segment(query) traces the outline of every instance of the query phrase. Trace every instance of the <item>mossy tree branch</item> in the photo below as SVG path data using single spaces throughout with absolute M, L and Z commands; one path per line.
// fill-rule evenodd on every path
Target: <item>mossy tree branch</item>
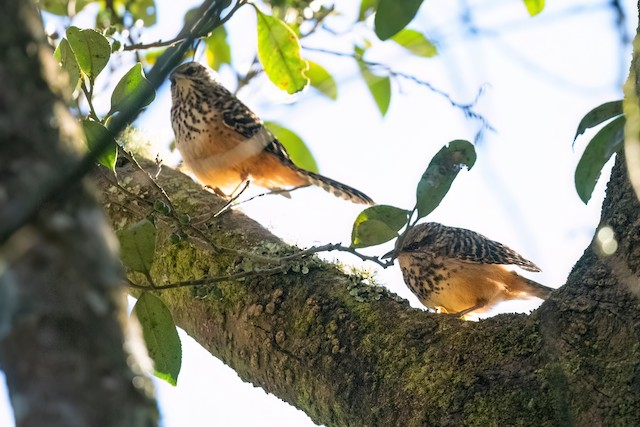
M 413 309 L 382 289 L 369 286 L 358 277 L 346 275 L 334 266 L 315 260 L 304 261 L 308 274 L 293 266 L 286 274 L 250 277 L 241 282 L 220 283 L 214 287 L 164 291 L 159 294 L 172 311 L 179 325 L 214 355 L 236 370 L 240 376 L 305 411 L 314 421 L 328 425 L 544 425 L 589 424 L 594 420 L 613 425 L 629 425 L 640 419 L 640 397 L 637 374 L 640 370 L 640 306 L 628 284 L 637 282 L 640 245 L 640 208 L 626 177 L 623 156 L 618 157 L 603 210 L 602 223 L 613 227 L 621 247 L 614 256 L 603 258 L 589 247 L 564 286 L 533 315 L 502 315 L 475 323 Z M 241 253 L 286 254 L 294 251 L 256 223 L 233 210 L 207 223 L 205 233 L 214 245 L 170 244 L 166 237 L 177 227 L 160 222 L 159 251 L 152 270 L 155 283 L 182 281 L 233 273 L 240 268 L 252 268 L 256 261 Z M 224 203 L 181 174 L 167 169 L 159 176 L 161 186 L 168 192 L 176 208 L 195 217 L 218 209 Z M 102 180 L 102 188 L 112 222 L 120 227 L 141 217 L 122 207 L 134 202 Z M 140 196 L 155 197 L 137 172 L 128 165 L 118 171 L 121 179 L 129 180 Z M 212 247 L 235 248 L 216 252 Z M 120 197 L 120 203 L 108 202 Z

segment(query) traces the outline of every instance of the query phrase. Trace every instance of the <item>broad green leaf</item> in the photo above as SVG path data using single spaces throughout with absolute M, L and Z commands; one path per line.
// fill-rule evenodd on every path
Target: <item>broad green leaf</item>
M 265 122 L 264 124 L 268 129 L 284 146 L 293 162 L 299 167 L 312 172 L 318 173 L 318 166 L 310 151 L 302 139 L 296 133 L 273 122 Z
M 205 41 L 206 47 L 206 54 L 208 65 L 218 72 L 222 64 L 231 64 L 231 50 L 227 40 L 227 33 L 224 26 L 217 27 Z
M 146 90 L 151 94 L 139 108 L 143 108 L 151 103 L 155 98 L 155 91 L 152 84 L 146 78 L 141 64 L 137 63 L 120 79 L 113 92 L 111 98 L 111 108 L 109 114 L 112 114 L 117 111 L 122 111 L 127 103 L 129 103 L 134 99 L 136 95 Z
M 154 0 L 131 0 L 126 3 L 127 8 L 135 20 L 142 20 L 144 27 L 147 27 L 155 25 L 157 20 L 156 14 L 157 10 Z
M 90 151 L 95 152 L 101 147 L 98 146 L 106 143 L 104 150 L 100 153 L 96 153 L 98 161 L 104 166 L 114 172 L 118 151 L 118 146 L 110 131 L 105 126 L 98 122 L 90 120 L 83 120 L 82 124 L 87 144 Z
M 622 100 L 618 100 L 605 103 L 596 107 L 587 113 L 580 122 L 575 136 L 574 137 L 574 141 L 589 128 L 594 127 L 610 119 L 623 114 Z
M 137 318 L 142 328 L 143 337 L 150 357 L 154 364 L 154 375 L 172 385 L 176 386 L 179 373 L 181 368 L 182 354 L 181 342 L 172 315 L 162 300 L 150 292 L 143 292 L 136 302 L 132 312 Z
M 465 140 L 453 140 L 448 145 L 441 148 L 432 159 L 420 180 L 417 187 L 417 203 L 418 219 L 423 218 L 434 210 L 440 203 L 449 190 L 452 183 L 463 166 L 466 166 L 469 171 L 476 162 L 476 153 L 473 145 L 469 142 Z
M 545 0 L 524 0 L 524 2 L 528 12 L 529 12 L 530 16 L 534 16 L 540 13 L 544 8 L 545 4 Z
M 407 49 L 417 56 L 426 57 L 432 57 L 437 55 L 437 48 L 421 33 L 417 31 L 409 29 L 403 29 L 392 37 L 391 40 L 397 43 L 401 46 Z
M 156 229 L 154 224 L 146 218 L 129 226 L 117 232 L 117 236 L 120 242 L 120 256 L 125 266 L 132 270 L 144 273 L 149 273 L 155 252 Z
M 309 61 L 309 68 L 306 74 L 310 80 L 310 85 L 315 88 L 328 97 L 333 100 L 337 100 L 337 85 L 335 80 L 327 70 L 315 62 Z
M 378 0 L 361 0 L 359 12 L 358 17 L 358 21 L 362 21 L 366 19 L 370 14 L 372 12 L 375 10 L 378 4 Z
M 73 26 L 67 29 L 67 38 L 81 68 L 91 81 L 94 81 L 97 76 L 104 68 L 107 64 L 109 60 L 111 52 L 111 47 L 107 39 L 99 33 L 90 29 L 82 30 Z
M 61 65 L 62 69 L 66 71 L 69 77 L 69 83 L 72 90 L 75 90 L 78 84 L 80 77 L 80 69 L 75 56 L 66 38 L 63 38 L 55 50 L 54 55 Z
M 398 231 L 404 227 L 408 221 L 409 211 L 392 206 L 386 205 L 376 205 L 363 210 L 358 216 L 354 222 L 351 239 L 351 246 L 357 248 L 366 247 L 384 243 L 398 236 Z
M 73 16 L 79 12 L 88 4 L 96 0 L 39 0 L 35 3 L 43 10 L 50 13 L 61 16 Z
M 356 46 L 355 50 L 357 61 L 363 78 L 368 88 L 374 99 L 379 110 L 384 117 L 389 109 L 391 94 L 391 84 L 389 76 L 379 76 L 374 74 L 366 63 L 361 59 L 364 53 L 364 49 Z
M 624 140 L 624 126 L 626 120 L 624 116 L 619 116 L 599 130 L 592 140 L 588 144 L 576 168 L 575 175 L 575 184 L 577 193 L 583 202 L 587 204 L 592 194 L 593 190 L 600 175 L 603 167 L 611 157 L 615 153 L 622 147 Z
M 300 55 L 300 43 L 294 32 L 280 19 L 266 15 L 256 9 L 258 22 L 258 57 L 268 77 L 276 86 L 290 94 L 298 92 L 305 88 L 310 81 L 305 74 L 309 64 Z
M 379 2 L 374 22 L 375 34 L 382 40 L 387 40 L 404 28 L 412 21 L 421 5 L 424 0 L 379 0 Z

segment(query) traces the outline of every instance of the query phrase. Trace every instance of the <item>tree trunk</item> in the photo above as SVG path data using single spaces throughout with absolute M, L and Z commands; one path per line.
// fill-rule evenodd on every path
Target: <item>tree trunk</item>
M 10 235 L 0 248 L 0 368 L 5 372 L 17 426 L 149 426 L 157 424 L 158 416 L 150 383 L 125 348 L 126 300 L 122 291 L 122 271 L 114 249 L 114 239 L 106 224 L 103 213 L 85 182 L 69 182 L 65 192 L 38 209 L 27 224 L 11 235 L 6 228 L 25 214 L 60 171 L 75 165 L 82 155 L 84 143 L 76 121 L 69 113 L 59 95 L 67 84 L 61 75 L 43 33 L 41 21 L 32 1 L 0 1 L 0 151 L 0 228 L 2 236 Z M 126 345 L 132 346 L 135 339 L 128 339 Z
M 382 288 L 366 285 L 359 277 L 346 275 L 333 265 L 309 257 L 285 260 L 286 274 L 257 274 L 240 281 L 228 281 L 213 285 L 166 290 L 159 293 L 181 326 L 215 356 L 234 368 L 243 379 L 261 387 L 306 412 L 315 422 L 333 426 L 388 425 L 636 425 L 640 420 L 640 320 L 637 294 L 640 241 L 640 208 L 628 182 L 622 155 L 618 156 L 603 208 L 602 222 L 614 230 L 619 250 L 609 257 L 599 256 L 594 248 L 587 249 L 566 283 L 532 315 L 501 315 L 475 323 L 414 309 Z M 160 230 L 152 274 L 156 285 L 230 274 L 258 267 L 268 269 L 277 264 L 264 264 L 253 255 L 279 257 L 296 251 L 238 212 L 227 213 L 199 228 L 202 234 L 153 212 L 146 204 L 158 199 L 145 176 L 128 165 L 118 171 L 121 180 L 128 181 L 138 196 L 120 192 L 103 179 L 101 185 L 112 222 L 119 226 L 152 214 Z M 222 202 L 176 171 L 164 170 L 158 181 L 168 193 L 177 211 L 196 217 L 218 209 Z M 181 228 L 189 238 L 177 244 L 169 243 L 167 236 Z M 132 275 L 132 281 L 142 284 L 142 278 Z

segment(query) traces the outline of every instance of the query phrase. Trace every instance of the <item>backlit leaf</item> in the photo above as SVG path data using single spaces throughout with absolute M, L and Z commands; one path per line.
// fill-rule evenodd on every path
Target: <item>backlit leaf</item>
M 120 79 L 113 92 L 111 98 L 111 108 L 109 114 L 125 109 L 126 104 L 131 102 L 135 98 L 137 94 L 144 92 L 150 92 L 149 96 L 139 108 L 143 108 L 151 103 L 155 98 L 155 91 L 152 84 L 146 78 L 141 64 L 137 63 Z
M 358 21 L 362 21 L 364 20 L 374 11 L 378 4 L 378 0 L 361 0 L 358 17 Z
M 603 167 L 611 157 L 615 153 L 622 148 L 624 140 L 624 126 L 626 121 L 624 116 L 619 116 L 599 130 L 592 140 L 588 144 L 576 168 L 575 175 L 575 184 L 578 195 L 585 204 L 589 201 Z
M 39 0 L 35 3 L 43 10 L 56 15 L 65 16 L 74 16 L 84 8 L 88 4 L 94 1 L 99 1 L 97 0 Z
M 540 13 L 544 8 L 545 4 L 545 0 L 524 0 L 524 2 L 528 12 L 529 12 L 530 16 L 534 16 Z
M 290 94 L 298 92 L 305 88 L 309 82 L 304 72 L 308 69 L 308 63 L 300 56 L 300 44 L 295 32 L 279 19 L 265 14 L 256 9 L 258 22 L 258 57 L 268 77 L 276 86 Z
M 398 236 L 398 231 L 404 227 L 408 220 L 409 211 L 392 206 L 386 205 L 377 205 L 364 209 L 358 216 L 354 222 L 351 239 L 351 246 L 357 248 L 366 247 L 384 243 Z
M 596 126 L 610 119 L 623 114 L 622 100 L 618 100 L 605 103 L 596 107 L 587 113 L 580 122 L 575 136 L 574 137 L 574 143 L 576 138 L 582 134 L 588 129 Z
M 137 318 L 142 328 L 143 337 L 150 357 L 154 364 L 154 375 L 174 386 L 177 384 L 177 379 L 181 368 L 182 354 L 181 342 L 172 315 L 162 300 L 150 292 L 144 292 L 137 300 L 132 312 Z
M 215 28 L 209 37 L 205 39 L 207 63 L 214 70 L 219 71 L 222 64 L 231 64 L 231 50 L 227 40 L 227 33 L 224 26 L 220 26 Z
M 329 72 L 324 68 L 316 63 L 308 60 L 309 68 L 306 73 L 306 74 L 310 80 L 310 85 L 315 88 L 328 97 L 333 100 L 337 100 L 337 86 L 336 82 Z
M 144 27 L 152 26 L 156 24 L 157 20 L 156 14 L 157 10 L 154 0 L 131 0 L 127 2 L 127 8 L 135 20 L 142 20 Z
M 77 87 L 80 77 L 80 69 L 74 53 L 69 44 L 66 38 L 63 38 L 57 47 L 54 53 L 55 58 L 60 62 L 62 68 L 67 72 L 71 89 L 73 90 Z
M 356 58 L 363 78 L 379 110 L 383 117 L 387 112 L 390 104 L 391 92 L 391 84 L 389 76 L 379 76 L 374 74 L 366 63 L 361 59 L 364 52 L 364 49 L 356 47 Z
M 107 39 L 102 34 L 90 29 L 82 30 L 73 26 L 68 28 L 66 33 L 68 41 L 75 55 L 79 65 L 83 72 L 93 81 L 108 63 L 111 52 L 111 47 Z
M 417 31 L 409 29 L 403 29 L 391 38 L 391 40 L 397 43 L 401 46 L 407 49 L 417 56 L 426 57 L 432 57 L 437 55 L 437 48 L 421 33 Z
M 155 225 L 147 219 L 144 219 L 118 231 L 117 236 L 120 242 L 120 256 L 125 266 L 132 270 L 145 273 L 149 273 L 155 252 L 156 230 Z
M 469 171 L 476 162 L 476 153 L 473 145 L 469 142 L 465 140 L 453 140 L 448 145 L 441 148 L 432 159 L 420 180 L 417 187 L 417 204 L 418 218 L 423 218 L 434 210 L 440 203 L 449 190 L 452 183 L 461 169 L 466 166 Z
M 404 28 L 412 21 L 421 5 L 424 0 L 379 0 L 379 2 L 374 22 L 376 35 L 382 40 L 388 39 Z
M 267 128 L 284 146 L 293 162 L 299 167 L 312 172 L 318 173 L 318 166 L 310 151 L 300 136 L 290 130 L 272 122 L 265 122 L 264 124 Z
M 95 152 L 100 149 L 100 146 L 105 146 L 101 153 L 96 153 L 98 161 L 104 166 L 114 172 L 118 151 L 118 146 L 110 131 L 105 126 L 98 122 L 90 120 L 83 120 L 82 124 L 87 144 L 89 150 Z

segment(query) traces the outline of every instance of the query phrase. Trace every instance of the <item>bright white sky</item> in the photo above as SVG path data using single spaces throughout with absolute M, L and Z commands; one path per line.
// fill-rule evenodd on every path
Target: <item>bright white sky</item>
M 544 270 L 529 277 L 554 287 L 561 285 L 591 239 L 598 219 L 606 179 L 601 181 L 587 207 L 579 199 L 572 184 L 575 167 L 589 137 L 581 137 L 573 150 L 571 145 L 579 119 L 594 106 L 621 97 L 621 86 L 630 56 L 628 46 L 621 48 L 615 25 L 615 17 L 605 0 L 549 2 L 543 14 L 529 19 L 521 0 L 463 1 L 427 0 L 409 27 L 423 32 L 439 46 L 440 56 L 432 59 L 413 59 L 392 43 L 376 43 L 368 60 L 391 64 L 394 70 L 406 72 L 441 89 L 463 104 L 472 100 L 481 86 L 487 87 L 476 108 L 495 128 L 477 148 L 478 160 L 471 172 L 462 171 L 441 206 L 427 219 L 472 229 L 514 248 Z M 415 186 L 434 153 L 452 139 L 473 139 L 477 127 L 439 95 L 406 80 L 394 80 L 392 100 L 388 115 L 382 120 L 352 60 L 308 51 L 302 54 L 327 68 L 339 82 L 339 100 L 333 103 L 310 90 L 292 100 L 272 87 L 261 77 L 238 95 L 265 120 L 275 121 L 299 133 L 311 149 L 323 174 L 362 190 L 378 202 L 410 209 L 415 202 Z M 299 426 L 314 425 L 303 413 L 239 379 L 236 374 L 183 335 L 185 353 L 178 387 L 157 383 L 164 426 Z M 348 243 L 352 222 L 362 208 L 334 198 L 317 188 L 295 191 L 291 200 L 280 197 L 264 197 L 242 206 L 242 210 L 290 242 L 306 247 L 329 242 Z M 244 73 L 255 50 L 255 19 L 253 9 L 246 6 L 229 24 L 235 64 Z M 167 84 L 139 124 L 161 151 L 172 138 L 169 117 L 170 96 Z M 159 0 L 159 26 L 146 37 L 149 41 L 172 38 L 182 25 L 181 16 L 200 1 L 170 2 Z M 350 53 L 354 41 L 374 40 L 373 34 L 361 29 L 356 35 L 320 36 L 305 41 L 303 45 Z M 397 266 L 377 273 L 378 280 L 419 308 L 420 304 L 404 284 Z M 359 0 L 337 2 L 343 17 L 330 24 L 339 33 L 347 29 L 357 13 Z M 463 35 L 459 20 L 460 6 L 466 4 L 471 8 L 480 36 Z M 500 312 L 527 311 L 537 306 L 539 301 L 502 304 Z M 628 35 L 635 29 L 635 2 L 625 1 Z M 346 255 L 338 257 L 344 263 L 377 271 L 374 265 L 364 265 L 359 259 Z M 0 405 L 0 426 L 13 426 L 10 410 Z M 387 245 L 366 252 L 381 255 L 391 247 Z M 231 82 L 229 73 L 222 72 L 222 81 Z

